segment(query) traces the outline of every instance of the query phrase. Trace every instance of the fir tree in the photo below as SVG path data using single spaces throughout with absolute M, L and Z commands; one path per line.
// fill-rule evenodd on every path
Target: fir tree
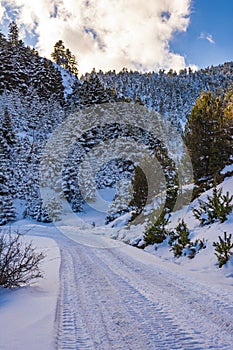
M 189 149 L 194 170 L 195 181 L 213 179 L 216 174 L 228 163 L 232 150 L 232 139 L 229 133 L 232 133 L 232 129 L 229 129 L 229 124 L 232 125 L 233 121 L 232 114 L 226 113 L 224 114 L 224 98 L 220 95 L 215 96 L 211 91 L 206 93 L 202 93 L 200 97 L 197 99 L 196 103 L 192 109 L 185 131 L 185 141 Z
M 169 243 L 172 245 L 172 249 L 171 249 L 173 252 L 175 257 L 180 257 L 184 252 L 185 248 L 190 248 L 191 244 L 191 239 L 190 241 L 189 235 L 190 233 L 184 220 L 182 220 L 178 225 L 175 230 L 175 234 L 174 232 L 170 237 Z
M 215 249 L 215 254 L 218 260 L 219 269 L 220 268 L 230 259 L 230 258 L 233 254 L 232 249 L 233 251 L 233 243 L 231 240 L 232 235 L 230 233 L 228 237 L 226 232 L 224 232 L 224 237 L 219 236 L 219 242 L 213 242 L 213 246 Z
M 2 135 L 6 142 L 8 146 L 12 146 L 15 142 L 15 135 L 13 130 L 12 123 L 9 113 L 7 109 L 5 109 L 3 118 L 2 123 L 2 129 L 1 131 Z
M 9 189 L 7 178 L 5 174 L 6 169 L 5 168 L 5 172 L 1 166 L 0 171 L 0 225 L 3 225 L 7 223 L 15 220 L 16 216 L 16 210 L 13 204 L 12 197 L 12 195 Z
M 59 65 L 65 69 L 69 70 L 68 71 L 76 76 L 78 75 L 78 67 L 77 69 L 78 64 L 77 60 L 75 56 L 70 50 L 71 49 L 66 48 L 62 40 L 59 40 L 59 41 L 55 43 L 53 53 L 51 53 L 51 57 L 54 62 Z
M 109 207 L 108 212 L 106 219 L 106 223 L 108 223 L 112 221 L 118 217 L 130 211 L 131 207 L 130 205 L 130 201 L 132 197 L 132 187 L 128 180 L 122 180 L 121 181 L 117 183 L 116 190 L 116 194 L 113 200 L 113 201 Z
M 149 223 L 144 234 L 144 241 L 148 244 L 157 244 L 161 243 L 166 239 L 169 234 L 169 231 L 164 227 L 168 224 L 170 216 L 169 212 L 165 207 L 157 220 L 153 223 Z
M 133 199 L 130 204 L 136 211 L 137 216 L 142 210 L 146 204 L 148 195 L 148 186 L 146 177 L 144 173 L 140 167 L 136 166 L 135 168 L 134 175 L 132 183 L 133 189 Z
M 45 208 L 46 212 L 50 218 L 54 221 L 56 221 L 60 220 L 60 216 L 62 212 L 62 207 L 61 202 L 58 198 L 54 197 L 52 197 L 47 203 L 46 201 Z
M 52 220 L 49 216 L 43 204 L 43 203 L 42 199 L 39 199 L 38 203 L 35 208 L 34 210 L 33 217 L 36 221 L 41 222 L 48 223 L 52 222 Z
M 67 60 L 66 64 L 65 65 L 65 69 L 69 70 L 68 71 L 76 76 L 78 76 L 78 63 L 76 58 L 74 54 L 73 55 L 69 49 L 66 49 L 65 55 Z
M 59 65 L 65 68 L 65 67 L 67 64 L 67 60 L 65 52 L 65 48 L 64 44 L 62 40 L 60 40 L 56 42 L 54 46 L 54 50 L 52 54 L 51 52 L 51 57 L 54 62 Z
M 230 196 L 228 191 L 224 196 L 222 193 L 222 188 L 217 189 L 215 185 L 212 192 L 212 196 L 208 195 L 207 197 L 207 201 L 199 200 L 199 208 L 197 209 L 193 209 L 194 216 L 200 221 L 201 225 L 206 225 L 214 223 L 216 221 L 218 221 L 222 223 L 227 220 L 228 215 L 229 215 L 233 208 L 233 204 L 232 203 L 233 199 L 233 195 L 231 196 Z
M 17 25 L 13 20 L 11 23 L 10 21 L 9 28 L 8 39 L 11 45 L 16 46 L 18 44 L 19 40 L 19 30 Z
M 83 82 L 82 87 L 78 86 L 78 92 L 77 90 L 79 100 L 79 104 L 88 106 L 86 105 L 99 104 L 106 103 L 118 100 L 115 92 L 111 89 L 106 89 L 101 83 L 99 78 L 95 72 L 96 71 L 92 71 L 92 72 L 88 78 Z M 76 94 L 75 90 L 74 92 L 74 96 Z

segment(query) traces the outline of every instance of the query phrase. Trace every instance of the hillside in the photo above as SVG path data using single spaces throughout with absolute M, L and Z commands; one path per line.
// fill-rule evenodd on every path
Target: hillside
M 145 73 L 128 71 L 124 68 L 119 72 L 92 72 L 79 78 L 57 64 L 39 56 L 33 48 L 27 47 L 17 36 L 5 38 L 0 32 L 0 234 L 5 244 L 0 245 L 1 276 L 10 276 L 10 284 L 6 284 L 3 277 L 0 287 L 0 327 L 5 329 L 0 341 L 0 348 L 32 350 L 70 349 L 132 349 L 136 350 L 175 349 L 205 349 L 231 350 L 233 342 L 233 282 L 233 92 L 232 88 L 233 62 L 200 70 L 164 71 Z M 41 273 L 31 278 L 43 277 L 32 284 L 30 279 L 17 282 L 18 268 L 11 270 L 12 260 L 20 263 L 24 272 L 31 260 L 25 252 L 30 251 L 31 244 L 36 245 L 33 254 L 41 251 Z M 8 243 L 12 237 L 21 237 L 14 245 Z M 25 284 L 24 288 L 4 289 L 21 285 Z
M 4 224 L 15 219 L 27 217 L 46 222 L 59 219 L 63 197 L 69 204 L 74 212 L 80 212 L 86 200 L 91 201 L 96 197 L 96 190 L 112 187 L 117 191 L 115 202 L 106 217 L 107 223 L 118 216 L 135 209 L 140 212 L 146 197 L 146 190 L 136 184 L 132 184 L 134 193 L 132 199 L 130 182 L 135 178 L 140 158 L 151 157 L 160 161 L 165 178 L 165 183 L 160 169 L 156 173 L 161 179 L 153 193 L 152 197 L 169 188 L 168 201 L 174 202 L 173 188 L 177 185 L 179 168 L 183 164 L 184 173 L 182 176 L 183 186 L 191 180 L 192 172 L 189 156 L 182 141 L 182 133 L 193 105 L 202 91 L 211 91 L 220 95 L 226 93 L 232 86 L 233 63 L 229 62 L 224 65 L 194 72 L 189 69 L 178 73 L 171 70 L 167 73 L 163 71 L 147 73 L 129 72 L 125 69 L 118 73 L 112 72 L 93 72 L 84 76 L 79 79 L 62 68 L 48 60 L 40 57 L 34 49 L 27 47 L 19 40 L 14 42 L 0 34 L 0 65 L 1 69 L 0 82 L 0 112 L 1 124 L 0 141 L 2 192 L 0 224 Z M 53 185 L 58 194 L 43 203 L 41 196 L 41 179 L 40 174 L 44 171 L 47 182 Z M 54 144 L 53 155 L 46 155 L 48 146 L 58 131 L 62 130 L 61 134 Z M 95 170 L 94 180 L 90 175 L 88 164 L 84 162 L 85 157 L 90 158 Z M 115 139 L 118 144 L 115 153 L 111 147 Z M 134 121 L 133 113 L 139 113 L 142 118 Z M 65 125 L 70 123 L 74 125 L 64 133 Z M 115 112 L 119 113 L 118 119 L 112 117 Z M 85 124 L 85 130 L 80 126 Z M 122 208 L 122 201 L 126 203 Z

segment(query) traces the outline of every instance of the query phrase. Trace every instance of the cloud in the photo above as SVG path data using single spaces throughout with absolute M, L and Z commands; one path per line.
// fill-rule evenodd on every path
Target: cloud
M 4 4 L 17 10 L 17 23 L 23 26 L 30 33 L 36 33 L 37 37 L 36 47 L 42 55 L 49 57 L 57 40 L 62 39 L 67 47 L 78 57 L 80 72 L 90 71 L 94 67 L 105 71 L 112 69 L 120 70 L 124 67 L 132 69 L 155 70 L 159 68 L 172 68 L 178 70 L 186 66 L 184 57 L 170 50 L 169 43 L 177 32 L 183 32 L 187 30 L 189 23 L 190 8 L 191 0 L 148 0 L 144 3 L 140 0 L 90 0 L 42 0 L 38 1 L 18 0 L 5 0 Z
M 202 32 L 199 37 L 199 39 L 203 39 L 208 41 L 209 43 L 214 44 L 215 44 L 215 42 L 211 34 Z
M 1 21 L 5 13 L 5 9 L 0 2 L 0 19 Z

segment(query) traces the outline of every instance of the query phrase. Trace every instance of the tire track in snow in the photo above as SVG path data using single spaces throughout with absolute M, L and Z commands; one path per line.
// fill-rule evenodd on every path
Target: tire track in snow
M 115 349 L 137 350 L 164 349 L 230 349 L 228 340 L 224 341 L 222 336 L 216 342 L 212 335 L 217 335 L 215 331 L 208 335 L 209 329 L 205 329 L 206 319 L 200 331 L 200 318 L 192 304 L 182 305 L 187 301 L 178 299 L 184 295 L 185 288 L 176 285 L 174 277 L 164 271 L 159 271 L 148 269 L 147 265 L 141 264 L 123 253 L 118 249 L 96 249 L 85 247 L 73 242 L 67 244 L 61 243 L 62 258 L 61 275 L 62 282 L 61 293 L 58 304 L 57 328 L 58 332 L 56 349 L 96 349 L 100 350 Z M 165 273 L 165 277 L 161 276 L 161 272 Z
M 61 350 L 94 349 L 93 344 L 89 335 L 86 329 L 86 326 L 83 320 L 82 315 L 79 314 L 80 306 L 79 300 L 76 297 L 76 291 L 75 276 L 74 274 L 75 268 L 72 257 L 66 249 L 61 248 L 61 262 L 60 275 L 61 279 L 60 286 L 60 293 L 57 304 L 56 321 L 56 334 L 55 347 L 57 350 Z
M 207 349 L 204 338 L 202 339 L 200 332 L 192 329 L 191 330 L 186 326 L 182 328 L 174 321 L 174 316 L 165 311 L 163 306 L 156 302 L 150 300 L 136 287 L 131 284 L 129 280 L 130 276 L 126 273 L 126 280 L 122 279 L 122 275 L 126 272 L 121 271 L 119 275 L 112 270 L 110 270 L 108 264 L 104 266 L 102 259 L 99 263 L 107 276 L 109 272 L 112 279 L 112 284 L 116 284 L 120 294 L 124 296 L 121 301 L 127 310 L 127 317 L 130 317 L 134 325 L 134 329 L 140 329 L 138 338 L 131 340 L 131 344 L 133 344 L 133 349 L 203 349 Z M 110 262 L 110 266 L 114 266 L 114 270 L 117 269 L 116 260 Z M 97 264 L 97 258 L 94 253 L 92 256 L 96 266 Z M 104 251 L 104 255 L 108 254 L 110 250 Z M 142 341 L 142 335 L 144 335 L 144 341 Z M 155 286 L 153 286 L 153 293 L 155 290 Z M 130 349 L 130 347 L 125 347 L 125 349 Z M 90 251 L 88 258 L 90 259 Z M 129 272 L 132 276 L 132 271 Z
M 203 336 L 202 344 L 206 343 L 205 349 L 233 349 L 233 300 L 221 291 L 215 291 L 211 288 L 182 277 L 160 266 L 149 267 L 148 265 L 137 262 L 119 250 L 112 249 L 102 254 L 100 250 L 98 253 L 108 266 L 114 261 L 112 268 L 124 278 L 150 300 L 159 302 L 163 310 L 167 312 L 181 327 L 188 328 L 193 324 L 193 332 Z

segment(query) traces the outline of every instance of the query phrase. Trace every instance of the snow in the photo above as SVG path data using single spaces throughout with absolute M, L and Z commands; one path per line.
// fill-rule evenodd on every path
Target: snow
M 93 226 L 104 226 L 106 217 L 106 215 L 109 206 L 114 197 L 116 192 L 115 188 L 106 188 L 102 189 L 99 189 L 96 193 L 96 197 L 95 201 L 89 202 L 84 204 L 83 207 L 83 211 L 78 213 L 77 212 L 77 217 L 81 219 L 86 223 L 88 223 L 92 225 Z
M 0 346 L 0 350 L 45 350 L 53 348 L 54 326 L 56 307 L 59 290 L 59 277 L 60 255 L 59 249 L 54 240 L 47 238 L 25 236 L 24 239 L 28 241 L 32 241 L 33 245 L 37 247 L 39 251 L 45 251 L 46 257 L 40 267 L 44 273 L 44 278 L 31 285 L 17 289 L 9 290 L 0 288 L 0 327 L 1 331 Z
M 204 238 L 206 242 L 206 248 L 197 253 L 194 259 L 190 259 L 186 257 L 174 258 L 167 241 L 165 241 L 161 244 L 146 247 L 144 250 L 158 257 L 165 262 L 170 261 L 174 266 L 178 265 L 182 267 L 182 271 L 188 274 L 196 272 L 195 273 L 197 279 L 205 281 L 209 284 L 223 284 L 233 285 L 233 279 L 229 277 L 233 276 L 233 267 L 231 261 L 220 269 L 217 267 L 217 259 L 214 253 L 214 249 L 212 245 L 214 241 L 218 241 L 218 236 L 223 236 L 224 231 L 228 234 L 233 233 L 233 211 L 229 216 L 227 220 L 222 224 L 218 222 L 211 225 L 201 226 L 199 222 L 193 215 L 192 209 L 198 206 L 198 201 L 197 199 L 189 205 L 184 207 L 180 210 L 172 213 L 169 224 L 167 226 L 168 229 L 174 229 L 183 218 L 191 232 L 190 237 L 192 241 Z M 142 239 L 145 228 L 145 224 L 131 227 L 130 229 L 123 228 L 116 234 L 115 232 L 115 237 L 125 242 L 129 242 L 132 244 L 138 239 Z M 223 183 L 218 186 L 223 188 L 223 194 L 228 192 L 232 195 L 233 183 L 233 177 L 225 179 Z M 199 199 L 205 201 L 208 195 L 212 195 L 212 189 L 202 194 Z M 229 279 L 225 280 L 227 276 Z
M 166 241 L 156 247 L 148 246 L 145 250 L 136 248 L 122 242 L 143 244 L 143 234 L 146 224 L 127 226 L 130 213 L 116 219 L 113 223 L 104 226 L 105 211 L 98 212 L 94 205 L 84 207 L 86 212 L 71 216 L 67 215 L 66 220 L 52 224 L 40 224 L 27 220 L 18 221 L 12 226 L 28 232 L 39 249 L 47 249 L 47 258 L 43 266 L 46 278 L 31 286 L 12 291 L 0 290 L 0 327 L 5 330 L 0 341 L 0 350 L 31 349 L 92 349 L 105 350 L 113 348 L 153 349 L 218 349 L 231 350 L 233 342 L 233 258 L 219 270 L 212 243 L 225 231 L 229 233 L 233 232 L 233 213 L 229 215 L 228 220 L 222 224 L 217 222 L 211 225 L 201 227 L 198 220 L 192 215 L 192 208 L 198 205 L 197 199 L 193 203 L 172 214 L 169 227 L 173 228 L 183 218 L 191 232 L 190 236 L 192 240 L 205 238 L 208 246 L 191 259 L 186 257 L 174 258 Z M 233 177 L 226 179 L 221 185 L 224 193 L 233 191 Z M 107 203 L 113 199 L 114 192 L 101 190 L 100 195 Z M 205 200 L 210 191 L 202 194 L 201 199 Z M 83 223 L 79 227 L 77 220 Z
M 228 173 L 233 172 L 233 164 L 229 164 L 231 165 L 226 165 L 228 166 L 224 167 L 225 168 L 221 170 L 223 171 L 219 172 L 223 175 L 224 175 Z
M 62 83 L 64 87 L 64 93 L 65 99 L 70 93 L 71 95 L 73 91 L 72 87 L 75 82 L 78 81 L 77 77 L 69 72 L 69 71 L 64 69 L 60 66 L 54 63 L 53 63 L 56 68 L 60 71 L 62 78 Z

